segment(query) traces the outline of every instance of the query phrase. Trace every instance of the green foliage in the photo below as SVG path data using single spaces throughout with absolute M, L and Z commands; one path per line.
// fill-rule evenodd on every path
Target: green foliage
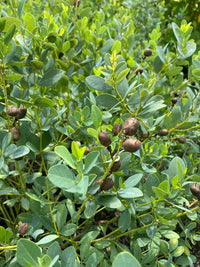
M 86 1 L 38 1 L 40 0 L 1 1 L 0 34 L 0 192 L 1 199 L 0 206 L 0 266 L 16 267 L 21 266 L 64 266 L 154 266 L 192 266 L 199 263 L 195 247 L 200 238 L 199 231 L 199 196 L 197 192 L 193 195 L 190 189 L 191 185 L 200 182 L 199 156 L 200 70 L 199 36 L 197 32 L 199 17 L 196 22 L 185 7 L 188 1 Z M 139 127 L 133 137 L 126 134 L 123 128 L 125 120 L 131 117 L 137 118 Z M 25 106 L 28 112 L 19 118 L 7 110 L 9 106 L 16 108 Z M 138 147 L 131 152 L 122 144 L 129 138 L 137 141 Z M 108 147 L 99 137 L 99 133 L 106 132 L 110 138 Z M 118 123 L 122 126 L 116 134 L 113 130 L 113 126 Z M 18 230 L 22 223 L 28 224 L 28 229 Z M 147 55 L 143 52 L 148 48 L 153 52 Z M 191 12 L 196 15 L 197 2 Z M 12 135 L 14 126 L 17 136 Z

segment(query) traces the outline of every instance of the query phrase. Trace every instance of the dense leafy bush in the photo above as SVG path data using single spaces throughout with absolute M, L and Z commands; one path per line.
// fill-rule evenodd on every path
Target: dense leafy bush
M 194 37 L 192 24 L 185 21 L 184 10 L 175 8 L 177 22 L 170 18 L 165 17 L 172 2 L 158 1 L 55 1 L 15 1 L 10 0 L 1 2 L 0 35 L 0 75 L 1 79 L 0 92 L 0 193 L 1 197 L 0 210 L 0 239 L 1 259 L 0 266 L 64 266 L 191 266 L 198 261 L 195 245 L 200 240 L 199 229 L 199 204 L 200 195 L 199 154 L 199 102 L 200 57 Z

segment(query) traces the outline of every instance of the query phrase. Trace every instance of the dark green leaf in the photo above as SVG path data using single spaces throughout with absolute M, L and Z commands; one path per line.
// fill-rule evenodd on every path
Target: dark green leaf
M 49 70 L 49 71 L 45 73 L 41 80 L 39 81 L 39 85 L 42 86 L 49 86 L 53 85 L 59 81 L 64 74 L 65 72 L 63 70 L 57 69 L 53 69 Z

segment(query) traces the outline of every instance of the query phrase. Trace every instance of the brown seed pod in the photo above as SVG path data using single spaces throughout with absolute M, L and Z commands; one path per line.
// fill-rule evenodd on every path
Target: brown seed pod
M 29 227 L 28 223 L 23 223 L 19 226 L 18 230 L 19 234 L 23 236 L 24 235 L 27 233 Z
M 142 67 L 138 67 L 135 72 L 136 74 L 140 73 L 141 75 L 143 72 L 143 68 Z
M 100 187 L 102 191 L 103 190 L 105 191 L 108 190 L 113 187 L 114 183 L 112 179 L 110 178 L 106 178 L 103 182 Z
M 11 133 L 13 140 L 14 141 L 18 141 L 20 137 L 20 129 L 17 127 L 15 126 L 11 128 Z
M 147 138 L 148 138 L 149 134 L 150 133 L 140 133 L 138 136 L 139 141 L 140 140 L 143 140 Z
M 175 97 L 174 96 L 171 100 L 172 104 L 176 104 L 178 101 L 179 100 Z
M 112 133 L 115 135 L 118 135 L 120 132 L 122 128 L 122 125 L 120 123 L 116 123 L 116 125 L 115 123 L 112 129 Z
M 108 147 L 111 143 L 112 141 L 110 136 L 109 133 L 108 133 L 104 130 L 103 130 L 99 132 L 98 136 L 100 143 L 104 146 Z
M 133 118 L 129 118 L 127 119 L 126 119 L 123 125 L 122 130 L 123 128 L 123 133 L 126 135 L 133 136 L 137 131 L 139 127 L 139 123 L 137 119 Z
M 13 105 L 10 106 L 9 105 L 6 111 L 9 116 L 13 116 L 14 117 L 18 114 L 19 110 L 19 108 L 17 106 Z
M 115 172 L 119 169 L 121 165 L 121 161 L 119 159 L 117 162 L 116 160 L 111 168 L 111 172 Z
M 152 55 L 152 50 L 148 48 L 144 51 L 144 56 L 147 57 Z
M 91 151 L 92 150 L 88 147 L 86 147 L 84 154 L 85 155 L 89 154 Z
M 194 196 L 196 196 L 200 201 L 200 185 L 196 183 L 197 184 L 192 184 L 190 188 L 191 191 Z
M 123 144 L 123 147 L 125 151 L 131 152 L 135 152 L 140 148 L 141 142 L 139 140 L 135 139 L 134 139 L 128 138 L 130 139 L 126 139 Z
M 185 142 L 186 144 L 186 139 L 182 137 L 178 137 L 176 140 L 180 143 L 184 144 Z
M 158 133 L 158 135 L 163 136 L 167 136 L 169 132 L 168 131 L 167 129 L 161 129 Z
M 20 107 L 18 112 L 15 117 L 15 119 L 20 119 L 25 117 L 27 112 L 27 108 L 25 106 L 21 106 L 23 107 Z

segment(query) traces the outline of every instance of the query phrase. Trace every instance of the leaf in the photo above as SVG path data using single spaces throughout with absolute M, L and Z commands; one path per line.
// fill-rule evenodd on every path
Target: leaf
M 99 152 L 97 151 L 93 151 L 91 152 L 86 156 L 85 161 L 85 166 L 84 173 L 87 174 L 96 164 L 96 162 L 99 156 Z
M 120 208 L 121 206 L 121 201 L 115 196 L 111 196 L 107 195 L 109 196 L 104 195 L 106 196 L 101 196 L 97 198 L 97 203 L 109 208 L 115 209 L 116 208 Z
M 53 85 L 59 81 L 61 79 L 65 72 L 63 70 L 57 69 L 52 69 L 50 70 L 44 74 L 44 75 L 41 80 L 40 80 L 38 85 L 43 86 L 49 86 Z
M 17 250 L 16 254 L 17 258 L 17 262 L 23 267 L 27 267 L 28 266 L 27 263 L 31 264 L 33 266 L 38 266 L 38 262 L 37 258 L 41 257 L 41 249 L 33 242 L 27 239 L 21 238 L 17 243 Z
M 6 229 L 2 226 L 0 226 L 0 243 L 5 244 L 9 244 L 10 240 L 13 235 L 14 234 L 10 231 Z
M 160 230 L 161 233 L 165 238 L 170 239 L 179 239 L 180 238 L 179 234 L 178 234 L 175 232 L 171 230 Z
M 143 194 L 141 190 L 137 188 L 133 187 L 132 188 L 120 189 L 119 192 L 119 196 L 123 198 L 137 198 L 143 196 Z
M 75 177 L 73 173 L 67 166 L 63 165 L 55 165 L 49 169 L 48 175 L 49 179 L 53 185 L 54 185 L 67 191 L 67 189 L 69 189 L 75 185 Z
M 126 69 L 120 72 L 116 79 L 116 83 L 117 83 L 123 80 L 128 74 L 130 70 L 129 68 Z
M 113 51 L 117 51 L 116 52 L 117 55 L 121 50 L 121 42 L 118 40 L 116 40 L 113 44 L 111 49 L 112 53 Z
M 157 46 L 156 49 L 158 53 L 159 58 L 164 65 L 165 63 L 165 58 L 164 51 L 161 47 Z
M 12 24 L 6 33 L 4 37 L 4 41 L 5 45 L 8 45 L 11 40 L 13 37 L 15 33 L 16 29 L 16 25 L 14 24 Z
M 19 80 L 24 76 L 20 74 L 13 74 L 11 75 L 6 75 L 5 78 L 6 81 L 15 81 Z
M 87 84 L 92 88 L 96 90 L 103 91 L 111 90 L 112 88 L 113 87 L 108 84 L 104 82 L 106 81 L 102 78 L 102 77 L 94 75 L 90 75 L 92 76 L 88 76 L 86 79 Z
M 58 146 L 54 148 L 56 149 L 54 150 L 56 154 L 60 156 L 71 168 L 76 169 L 76 163 L 72 156 L 66 147 L 62 146 Z
M 66 237 L 73 235 L 76 231 L 78 227 L 77 225 L 72 223 L 69 223 L 67 224 L 63 227 L 61 231 L 61 235 L 65 236 Z
M 35 105 L 42 108 L 47 107 L 52 107 L 56 104 L 49 98 L 45 97 L 38 97 L 40 98 L 36 98 L 34 102 L 34 106 Z
M 24 23 L 25 26 L 28 31 L 33 32 L 33 31 L 36 27 L 36 20 L 34 16 L 30 13 L 26 13 L 23 19 Z
M 75 247 L 69 246 L 71 247 L 67 247 L 62 253 L 61 258 L 61 267 L 66 267 L 64 266 L 70 267 L 74 267 L 74 265 L 76 258 L 76 252 L 74 248 Z
M 142 173 L 138 173 L 138 174 L 133 175 L 129 177 L 129 178 L 124 181 L 124 185 L 125 184 L 127 188 L 132 187 L 139 183 L 140 180 L 142 179 L 143 175 Z
M 72 153 L 75 157 L 78 162 L 80 162 L 84 154 L 86 147 L 79 148 L 79 147 L 75 141 L 72 141 L 71 147 L 72 151 Z
M 98 95 L 96 98 L 96 101 L 98 105 L 102 105 L 104 107 L 111 108 L 119 103 L 120 103 L 116 97 L 110 94 L 105 93 L 105 94 Z
M 0 25 L 1 23 L 3 24 L 5 23 L 4 29 L 1 31 L 7 32 L 11 25 L 13 24 L 17 27 L 15 28 L 19 28 L 22 23 L 20 19 L 13 17 L 3 17 L 1 18 L 0 19 Z
M 18 13 L 19 18 L 21 18 L 22 13 L 24 6 L 24 5 L 26 1 L 27 0 L 21 0 L 19 3 L 17 10 L 17 15 Z
M 176 157 L 172 159 L 169 165 L 168 174 L 170 181 L 171 182 L 174 177 L 178 175 L 179 181 L 183 179 L 184 178 L 184 174 L 186 170 L 186 167 L 184 162 L 181 158 L 177 157 Z
M 183 43 L 182 42 L 182 31 L 181 30 L 176 23 L 172 22 L 172 28 L 175 36 L 179 44 Z
M 127 252 L 120 252 L 114 259 L 113 264 L 112 262 L 112 267 L 120 267 L 124 266 L 137 267 L 142 267 L 142 266 L 138 261 L 131 253 Z
M 0 33 L 3 32 L 4 28 L 5 28 L 6 20 L 1 20 L 0 18 Z
M 157 225 L 155 224 L 153 224 L 147 228 L 146 231 L 147 234 L 150 239 L 154 239 L 153 238 L 155 235 L 157 231 Z
M 18 148 L 14 151 L 15 152 L 11 154 L 10 157 L 12 159 L 16 159 L 22 157 L 26 155 L 30 152 L 29 148 L 28 148 L 25 146 L 21 146 L 17 147 Z
M 98 129 L 101 124 L 102 120 L 102 115 L 101 111 L 97 106 L 93 105 L 91 111 L 91 118 L 96 129 Z
M 44 237 L 37 242 L 37 245 L 40 245 L 47 244 L 53 241 L 58 238 L 58 236 L 54 234 L 49 234 L 51 235 L 48 235 Z
M 123 233 L 127 230 L 131 222 L 131 215 L 128 209 L 127 209 L 124 211 L 123 212 L 120 217 L 118 223 L 119 230 Z
M 4 137 L 2 141 L 2 146 L 1 148 L 3 155 L 6 149 L 9 145 L 11 141 L 11 133 L 7 133 Z

